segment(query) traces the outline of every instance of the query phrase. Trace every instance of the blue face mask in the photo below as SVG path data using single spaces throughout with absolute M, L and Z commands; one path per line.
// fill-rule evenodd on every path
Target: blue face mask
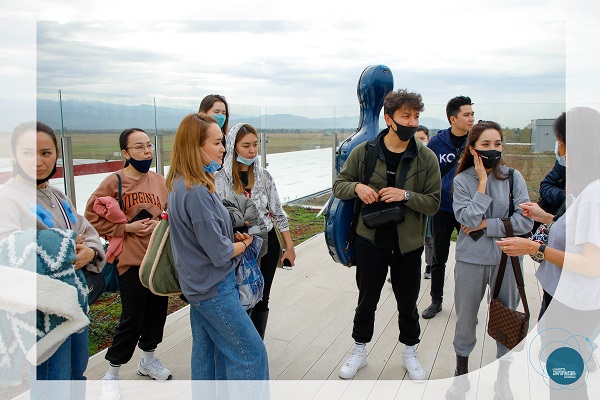
M 566 167 L 566 155 L 560 156 L 558 150 L 558 148 L 559 144 L 557 140 L 555 143 L 555 153 L 556 159 L 561 166 Z
M 211 160 L 208 166 L 203 165 L 203 168 L 206 173 L 214 174 L 214 173 L 222 168 L 223 167 L 214 160 L 210 159 L 210 157 L 206 154 L 202 148 L 199 149 Z
M 223 114 L 217 114 L 212 116 L 217 122 L 220 128 L 223 128 L 226 118 L 227 117 Z
M 250 159 L 243 157 L 240 155 L 237 156 L 237 161 L 245 165 L 250 166 L 255 162 L 258 156 L 253 157 L 255 158 Z
M 132 165 L 134 169 L 141 173 L 147 173 L 149 170 L 153 161 L 153 159 L 136 160 L 132 156 L 128 161 L 130 165 Z

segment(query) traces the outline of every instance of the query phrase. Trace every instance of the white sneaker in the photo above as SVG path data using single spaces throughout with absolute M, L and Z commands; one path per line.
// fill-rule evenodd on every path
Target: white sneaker
M 120 400 L 119 382 L 120 378 L 118 375 L 113 375 L 107 372 L 102 379 L 102 390 L 100 400 Z
M 409 350 L 403 350 L 403 360 L 402 365 L 407 371 L 411 379 L 416 382 L 421 382 L 425 381 L 427 377 L 418 360 L 416 352 L 414 349 Z
M 354 377 L 359 369 L 367 365 L 367 358 L 366 345 L 359 345 L 355 344 L 351 356 L 341 368 L 339 372 L 339 377 L 343 379 L 350 379 Z
M 141 357 L 137 369 L 137 374 L 144 376 L 148 376 L 155 380 L 160 381 L 164 381 L 168 380 L 172 378 L 172 374 L 167 368 L 163 366 L 159 359 L 154 356 L 151 361 L 145 363 L 143 360 L 143 357 Z
M 445 398 L 447 400 L 465 400 L 466 394 L 470 389 L 470 384 L 467 373 L 463 375 L 457 376 L 453 378 L 452 384 L 446 393 Z

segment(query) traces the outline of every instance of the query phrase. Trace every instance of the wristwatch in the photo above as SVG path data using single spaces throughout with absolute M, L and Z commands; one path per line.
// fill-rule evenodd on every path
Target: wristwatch
M 544 260 L 544 252 L 547 246 L 545 244 L 541 244 L 538 250 L 533 257 L 533 259 L 534 261 L 539 263 Z
M 409 191 L 405 190 L 405 197 L 403 201 L 401 202 L 406 202 L 410 200 L 411 195 Z
M 94 256 L 92 260 L 91 259 L 90 264 L 95 264 L 99 256 L 98 251 L 96 249 L 92 248 L 92 249 L 94 252 Z

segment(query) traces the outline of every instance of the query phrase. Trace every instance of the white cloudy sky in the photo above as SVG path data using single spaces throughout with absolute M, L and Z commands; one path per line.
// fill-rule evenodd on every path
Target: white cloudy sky
M 426 104 L 442 104 L 457 94 L 470 95 L 477 104 L 600 103 L 593 88 L 597 83 L 599 55 L 595 45 L 598 30 L 594 15 L 600 15 L 597 2 L 529 1 L 469 1 L 454 2 L 422 0 L 413 4 L 395 1 L 305 1 L 301 2 L 251 1 L 190 2 L 173 0 L 155 5 L 150 1 L 44 1 L 28 0 L 4 7 L 3 17 L 20 26 L 32 27 L 22 20 L 32 21 L 37 30 L 33 52 L 37 57 L 37 86 L 54 89 L 133 96 L 200 100 L 207 93 L 222 93 L 233 103 L 265 106 L 267 110 L 283 106 L 309 106 L 356 105 L 356 82 L 362 70 L 370 64 L 386 64 L 393 71 L 396 88 L 406 88 L 422 93 Z M 18 52 L 31 56 L 31 49 L 5 39 L 6 25 L 1 30 L 5 61 Z M 4 65 L 0 69 L 9 88 L 26 78 L 26 72 Z M 23 41 L 30 41 L 32 34 L 25 29 Z
M 395 87 L 405 87 L 422 93 L 427 102 L 444 102 L 455 95 L 465 93 L 483 102 L 564 102 L 565 72 L 565 25 L 563 21 L 538 21 L 503 24 L 502 29 L 490 29 L 487 23 L 469 24 L 465 31 L 481 31 L 476 35 L 460 35 L 446 31 L 452 27 L 412 22 L 402 25 L 402 31 L 383 32 L 379 22 L 348 21 L 252 21 L 238 22 L 216 21 L 142 21 L 138 22 L 39 22 L 38 27 L 38 83 L 42 86 L 83 91 L 179 97 L 196 97 L 213 92 L 226 94 L 232 101 L 247 104 L 278 105 L 343 105 L 356 103 L 356 82 L 362 70 L 370 64 L 386 64 L 395 75 Z

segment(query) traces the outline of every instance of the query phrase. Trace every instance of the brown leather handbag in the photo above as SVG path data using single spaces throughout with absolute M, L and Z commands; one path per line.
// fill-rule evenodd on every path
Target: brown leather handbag
M 508 259 L 508 256 L 503 251 L 497 275 L 492 299 L 489 308 L 489 315 L 487 332 L 493 338 L 503 344 L 509 349 L 517 351 L 522 350 L 523 346 L 517 347 L 527 335 L 529 324 L 530 314 L 527 300 L 524 288 L 524 281 L 518 257 L 511 257 L 511 262 L 515 278 L 524 309 L 524 313 L 507 308 L 498 298 Z M 510 219 L 504 217 L 503 221 L 507 236 L 510 237 L 514 236 Z

